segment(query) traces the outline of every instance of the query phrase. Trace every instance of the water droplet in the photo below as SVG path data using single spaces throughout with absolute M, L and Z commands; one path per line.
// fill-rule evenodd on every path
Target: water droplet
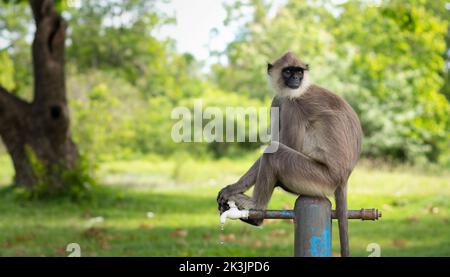
M 224 225 L 222 222 L 220 225 L 220 233 L 221 233 L 220 237 L 220 241 L 219 243 L 220 245 L 224 245 L 224 241 L 222 240 L 223 236 L 222 234 L 224 233 Z

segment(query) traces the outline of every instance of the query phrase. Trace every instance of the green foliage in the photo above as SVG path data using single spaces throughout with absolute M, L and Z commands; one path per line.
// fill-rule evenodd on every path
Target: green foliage
M 75 141 L 80 145 L 81 152 L 95 160 L 126 159 L 139 155 L 156 154 L 168 156 L 182 152 L 191 153 L 201 156 L 213 155 L 217 157 L 225 155 L 240 155 L 240 152 L 256 148 L 259 144 L 241 143 L 175 143 L 171 136 L 172 128 L 176 120 L 171 119 L 171 113 L 174 108 L 180 106 L 188 108 L 193 113 L 193 104 L 196 99 L 201 100 L 204 108 L 209 107 L 217 107 L 225 114 L 226 107 L 230 106 L 251 107 L 266 107 L 268 103 L 227 92 L 221 90 L 201 81 L 191 82 L 196 88 L 192 90 L 191 98 L 168 99 L 168 97 L 158 96 L 148 98 L 123 79 L 117 78 L 111 73 L 103 73 L 95 71 L 85 74 L 71 70 L 68 81 L 68 91 L 71 98 L 72 122 L 72 128 Z M 233 124 L 249 127 L 247 118 L 243 120 L 238 118 Z M 204 120 L 205 125 L 209 120 Z M 254 133 L 258 130 L 250 130 Z
M 64 170 L 62 176 L 63 183 L 68 185 L 64 192 L 63 191 L 63 196 L 66 196 L 73 200 L 78 201 L 88 199 L 92 196 L 92 192 L 97 189 L 97 181 L 95 177 L 94 173 L 96 169 L 96 164 L 89 159 L 81 155 L 74 168 Z
M 15 93 L 27 99 L 31 99 L 30 86 L 32 83 L 32 73 L 30 44 L 25 40 L 30 33 L 28 26 L 33 23 L 30 8 L 25 4 L 17 4 L 21 1 L 7 1 L 5 2 L 0 2 L 0 40 L 2 43 L 0 46 L 0 66 L 2 69 L 0 73 L 1 84 L 5 85 Z
M 67 49 L 69 61 L 77 66 L 80 71 L 84 72 L 90 69 L 113 72 L 118 76 L 151 95 L 161 94 L 166 80 L 171 76 L 168 60 L 169 41 L 159 41 L 153 36 L 153 31 L 162 25 L 171 22 L 171 19 L 157 12 L 154 1 L 135 0 L 131 1 L 111 1 L 107 3 L 99 1 L 87 0 L 79 7 L 74 7 L 67 10 L 70 15 L 68 22 L 70 27 L 69 42 Z
M 170 113 L 172 106 L 164 97 L 154 97 L 148 100 L 133 86 L 124 80 L 116 77 L 112 74 L 95 71 L 85 74 L 72 73 L 68 83 L 69 94 L 72 98 L 71 105 L 72 111 L 72 126 L 75 140 L 80 146 L 82 152 L 96 160 L 119 158 L 128 158 L 132 156 L 154 152 L 162 154 L 172 153 L 175 149 L 171 146 L 170 132 L 171 128 Z
M 440 73 L 444 79 L 445 83 L 441 89 L 441 91 L 447 98 L 450 102 L 450 42 L 450 28 L 448 28 L 445 40 L 446 40 L 446 51 L 441 54 L 445 60 L 447 64 L 446 69 Z M 425 1 L 424 3 L 428 10 L 439 17 L 444 21 L 448 23 L 450 22 L 450 14 L 448 6 L 448 0 L 436 0 L 434 1 Z
M 68 92 L 72 99 L 70 103 L 72 111 L 72 128 L 75 141 L 81 146 L 79 151 L 93 159 L 97 159 L 97 155 L 101 153 L 117 153 L 118 146 L 113 142 L 118 139 L 116 136 L 118 127 L 120 129 L 121 122 L 127 118 L 126 107 L 121 105 L 121 97 L 124 104 L 134 93 L 138 94 L 135 89 L 120 79 L 115 79 L 110 75 L 99 72 L 94 72 L 84 75 L 78 75 L 74 72 L 68 80 Z M 120 117 L 124 114 L 124 118 Z
M 289 50 L 294 51 L 307 63 L 311 64 L 313 79 L 319 83 L 326 82 L 332 88 L 339 88 L 340 82 L 339 75 L 348 62 L 337 57 L 335 39 L 328 31 L 324 21 L 331 19 L 331 15 L 322 7 L 314 6 L 305 1 L 292 1 L 278 10 L 276 16 L 269 17 L 269 6 L 263 1 L 239 1 L 244 3 L 251 2 L 244 6 L 238 4 L 239 8 L 250 6 L 259 14 L 245 24 L 237 40 L 229 44 L 224 54 L 228 57 L 229 65 L 214 65 L 212 79 L 222 88 L 229 91 L 233 91 L 253 97 L 262 99 L 273 96 L 268 84 L 266 69 L 268 64 Z M 230 12 L 233 19 L 232 14 L 238 12 L 232 9 Z
M 358 110 L 361 117 L 366 136 L 365 151 L 368 155 L 381 156 L 389 156 L 405 161 L 416 161 L 425 158 L 430 161 L 436 162 L 440 153 L 447 149 L 446 145 L 440 144 L 448 139 L 450 106 L 444 95 L 438 93 L 444 82 L 440 74 L 445 66 L 441 55 L 445 50 L 445 36 L 448 23 L 435 16 L 422 5 L 416 4 L 406 5 L 397 1 L 391 1 L 379 7 L 366 6 L 349 3 L 343 6 L 344 11 L 340 18 L 340 23 L 334 31 L 340 43 L 351 41 L 356 48 L 349 72 L 358 72 L 360 90 L 346 95 Z M 344 28 L 351 23 L 361 28 Z
M 367 157 L 381 157 L 408 162 L 439 162 L 449 153 L 450 129 L 450 104 L 440 91 L 444 84 L 443 74 L 444 64 L 443 54 L 446 50 L 446 41 L 448 17 L 435 15 L 431 7 L 423 1 L 410 1 L 409 5 L 401 1 L 384 1 L 378 4 L 350 1 L 337 6 L 331 1 L 314 2 L 290 1 L 279 9 L 274 17 L 268 17 L 270 6 L 264 1 L 239 1 L 237 5 L 229 7 L 230 21 L 243 9 L 251 6 L 255 15 L 246 23 L 237 40 L 231 43 L 223 54 L 228 58 L 229 65 L 214 65 L 211 79 L 222 88 L 252 97 L 262 98 L 270 94 L 265 75 L 266 62 L 276 58 L 286 51 L 291 50 L 298 54 L 305 62 L 310 64 L 313 81 L 342 95 L 353 105 L 361 120 L 365 135 L 363 150 Z
M 176 53 L 174 40 L 158 39 L 155 34 L 163 26 L 173 23 L 174 19 L 159 11 L 155 1 L 84 1 L 82 6 L 74 6 L 63 0 L 56 3 L 69 25 L 66 50 L 67 82 L 72 118 L 72 132 L 83 154 L 92 160 L 127 159 L 155 154 L 165 156 L 176 156 L 180 153 L 194 154 L 198 157 L 233 157 L 255 152 L 260 143 L 174 143 L 170 135 L 175 121 L 170 118 L 174 107 L 183 106 L 192 110 L 195 99 L 202 99 L 204 107 L 210 106 L 219 107 L 224 113 L 226 106 L 255 107 L 268 107 L 272 94 L 266 81 L 266 63 L 278 57 L 287 50 L 292 50 L 311 66 L 312 81 L 336 92 L 347 99 L 358 113 L 365 133 L 363 150 L 365 156 L 414 163 L 438 162 L 442 165 L 450 165 L 450 111 L 448 86 L 450 82 L 444 63 L 448 58 L 449 33 L 448 28 L 449 16 L 445 9 L 445 0 L 433 1 L 345 1 L 341 4 L 335 1 L 288 1 L 273 13 L 271 1 L 257 0 L 237 1 L 226 7 L 229 15 L 225 23 L 242 25 L 234 40 L 227 47 L 224 53 L 211 53 L 226 56 L 228 64 L 213 64 L 210 75 L 201 71 L 202 64 L 191 55 Z M 28 5 L 2 1 L 0 5 L 0 37 L 7 42 L 6 48 L 0 51 L 0 84 L 31 101 L 32 75 L 30 44 L 32 17 Z M 248 126 L 248 119 L 234 121 L 234 125 Z
M 2 69 L 0 72 L 0 85 L 9 90 L 12 90 L 14 87 L 14 78 L 13 80 L 14 72 L 14 65 L 13 63 L 7 54 L 6 51 L 0 51 L 0 66 Z
M 70 168 L 60 165 L 53 165 L 51 169 L 50 169 L 39 160 L 31 147 L 26 146 L 26 151 L 27 157 L 36 180 L 34 186 L 30 188 L 20 187 L 14 187 L 14 194 L 20 198 L 29 199 L 43 199 L 66 198 L 77 201 L 83 199 L 87 199 L 91 194 L 92 189 L 96 188 L 96 181 L 92 174 L 95 167 L 92 162 L 91 162 L 83 156 L 80 157 L 74 167 Z M 51 184 L 54 184 L 53 178 L 57 178 L 59 182 L 66 185 L 59 187 L 50 187 Z

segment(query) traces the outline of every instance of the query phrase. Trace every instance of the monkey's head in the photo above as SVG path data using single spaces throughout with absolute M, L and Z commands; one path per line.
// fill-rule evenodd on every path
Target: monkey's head
M 298 97 L 306 91 L 310 85 L 308 70 L 309 72 L 309 65 L 304 63 L 291 52 L 288 52 L 273 63 L 268 63 L 267 71 L 270 83 L 275 93 L 281 96 L 292 98 Z

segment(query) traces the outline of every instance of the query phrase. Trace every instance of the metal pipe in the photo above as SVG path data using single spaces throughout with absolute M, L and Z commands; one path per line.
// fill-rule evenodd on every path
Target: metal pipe
M 377 210 L 379 209 L 371 208 L 370 209 L 350 210 L 348 210 L 347 214 L 347 218 L 350 219 L 373 220 L 377 220 L 382 217 L 382 212 Z M 337 219 L 336 212 L 337 211 L 333 210 L 332 209 L 331 214 L 332 219 Z
M 257 219 L 294 219 L 294 210 L 249 210 L 248 218 Z M 377 220 L 382 217 L 382 213 L 378 209 L 370 208 L 371 209 L 348 210 L 348 219 L 374 220 Z M 337 219 L 335 210 L 331 210 L 331 219 Z
M 242 218 L 257 219 L 293 219 L 295 228 L 294 231 L 294 255 L 300 257 L 331 257 L 331 237 L 332 219 L 337 219 L 335 210 L 331 210 L 331 203 L 327 198 L 299 196 L 295 204 L 294 210 L 239 210 L 236 206 L 234 202 L 228 202 L 230 209 L 221 214 L 220 221 L 223 225 L 227 218 L 234 219 Z M 376 220 L 382 217 L 382 213 L 376 209 L 371 209 L 349 210 L 347 213 L 347 219 Z
M 292 210 L 249 210 L 249 213 L 248 218 L 255 219 L 293 219 L 294 217 L 294 211 Z
M 294 212 L 294 256 L 299 257 L 331 257 L 331 207 L 331 202 L 326 198 L 321 198 L 305 196 L 299 196 L 295 203 Z
M 245 212 L 246 218 L 255 219 L 293 219 L 295 228 L 294 231 L 294 255 L 298 257 L 331 257 L 331 237 L 332 219 L 337 219 L 335 210 L 331 210 L 331 202 L 326 198 L 299 196 L 296 201 L 294 210 L 250 210 L 240 211 L 235 207 L 234 203 L 230 203 L 230 213 L 233 209 L 239 212 Z M 371 209 L 349 210 L 347 213 L 347 219 L 376 220 L 382 217 L 382 213 L 376 209 Z M 240 214 L 233 217 L 234 213 L 229 216 L 231 218 L 241 218 Z M 227 217 L 226 213 L 223 217 Z

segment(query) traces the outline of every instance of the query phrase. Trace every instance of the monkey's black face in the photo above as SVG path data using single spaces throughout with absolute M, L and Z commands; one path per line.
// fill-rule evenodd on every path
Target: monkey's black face
M 303 68 L 299 67 L 284 67 L 282 71 L 282 77 L 286 86 L 292 89 L 296 89 L 300 87 L 304 72 Z

